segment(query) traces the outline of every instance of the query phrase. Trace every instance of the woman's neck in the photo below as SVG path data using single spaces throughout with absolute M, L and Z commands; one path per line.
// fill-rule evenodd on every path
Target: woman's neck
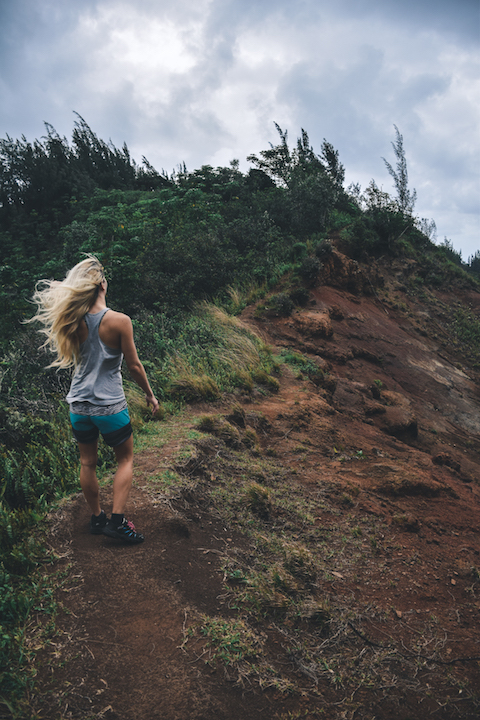
M 103 309 L 107 307 L 106 304 L 106 294 L 104 291 L 100 290 L 96 300 L 92 307 L 90 308 L 89 313 L 91 314 L 95 314 L 99 312 Z

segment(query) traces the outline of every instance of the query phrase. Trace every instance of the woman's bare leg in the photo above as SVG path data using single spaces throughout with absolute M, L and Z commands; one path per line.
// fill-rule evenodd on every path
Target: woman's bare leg
M 85 498 L 93 514 L 99 516 L 101 509 L 99 499 L 99 487 L 96 472 L 98 453 L 98 442 L 88 444 L 78 443 L 81 467 L 80 472 L 80 484 Z
M 114 479 L 113 486 L 113 507 L 112 512 L 115 514 L 123 514 L 132 483 L 133 477 L 133 434 L 126 441 L 114 448 L 118 466 Z

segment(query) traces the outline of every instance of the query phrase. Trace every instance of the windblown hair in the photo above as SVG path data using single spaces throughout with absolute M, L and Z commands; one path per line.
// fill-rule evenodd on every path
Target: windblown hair
M 94 304 L 97 298 L 100 286 L 105 279 L 103 267 L 96 257 L 91 255 L 73 267 L 62 282 L 53 280 L 41 280 L 36 285 L 33 301 L 37 306 L 37 313 L 26 322 L 39 321 L 43 326 L 39 331 L 47 337 L 42 347 L 49 348 L 56 356 L 55 360 L 47 367 L 68 368 L 77 365 L 80 359 L 79 342 L 77 331 L 81 320 Z

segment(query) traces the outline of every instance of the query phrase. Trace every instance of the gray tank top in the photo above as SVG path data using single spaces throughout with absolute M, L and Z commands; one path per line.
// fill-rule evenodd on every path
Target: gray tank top
M 88 329 L 88 337 L 80 347 L 81 360 L 74 374 L 69 392 L 66 398 L 67 402 L 88 402 L 98 406 L 112 405 L 125 398 L 122 381 L 121 370 L 123 355 L 121 351 L 108 347 L 99 336 L 99 326 L 108 308 L 94 314 L 87 313 L 84 318 Z

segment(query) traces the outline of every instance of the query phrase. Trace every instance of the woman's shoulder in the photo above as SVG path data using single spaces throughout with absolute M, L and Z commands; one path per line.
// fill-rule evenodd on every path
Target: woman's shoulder
M 102 325 L 107 326 L 114 327 L 120 329 L 131 326 L 132 324 L 131 318 L 127 315 L 123 313 L 107 308 L 109 312 L 106 312 L 104 317 L 102 321 Z
M 116 321 L 121 320 L 119 321 L 124 321 L 125 319 L 130 321 L 130 317 L 126 314 L 121 312 L 116 311 L 110 308 L 106 308 L 107 312 L 105 314 L 104 319 L 107 320 Z

